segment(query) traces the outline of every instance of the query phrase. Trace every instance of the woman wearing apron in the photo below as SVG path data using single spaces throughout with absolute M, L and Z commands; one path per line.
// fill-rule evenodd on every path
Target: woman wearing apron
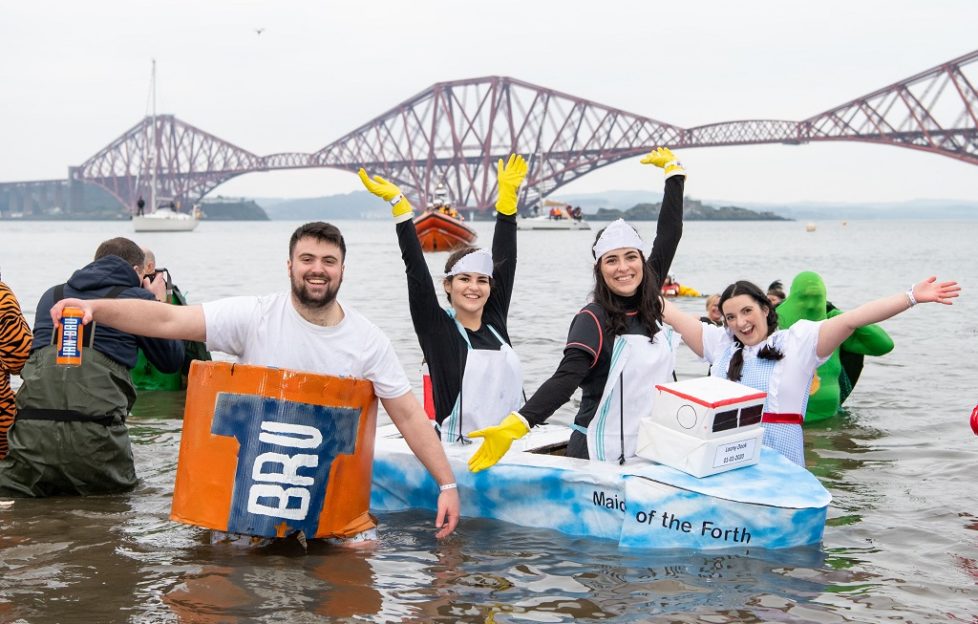
M 491 254 L 486 250 L 468 246 L 452 253 L 447 260 L 442 285 L 450 305 L 442 309 L 414 227 L 412 208 L 396 186 L 376 175 L 371 179 L 362 168 L 358 173 L 367 189 L 392 204 L 399 243 L 406 269 L 411 317 L 430 374 L 436 421 L 443 442 L 465 442 L 468 432 L 496 423 L 499 414 L 517 409 L 523 401 L 521 364 L 511 345 L 507 327 L 507 319 L 514 283 L 517 253 L 517 211 L 518 189 L 528 170 L 526 162 L 518 155 L 511 155 L 507 163 L 500 160 L 497 165 L 498 194 L 496 205 L 497 214 Z
M 574 317 L 559 368 L 517 412 L 512 412 L 498 424 L 469 434 L 483 439 L 482 445 L 471 458 L 468 466 L 474 473 L 492 466 L 506 453 L 513 441 L 525 435 L 531 426 L 543 423 L 581 387 L 582 398 L 567 451 L 567 456 L 622 463 L 635 453 L 639 419 L 650 414 L 655 384 L 671 379 L 675 361 L 676 334 L 661 325 L 661 286 L 673 260 L 682 232 L 683 196 L 685 171 L 670 150 L 658 147 L 640 161 L 644 164 L 652 164 L 665 169 L 666 183 L 654 242 L 648 259 L 643 254 L 644 243 L 634 228 L 620 219 L 600 231 L 592 249 L 595 285 L 592 301 Z
M 711 364 L 710 375 L 739 382 L 767 393 L 762 420 L 764 424 L 764 445 L 774 448 L 793 462 L 804 466 L 802 424 L 815 371 L 857 328 L 885 320 L 920 303 L 937 302 L 949 305 L 960 289 L 956 282 L 938 282 L 933 276 L 912 286 L 905 292 L 871 302 L 837 316 L 818 322 L 799 320 L 787 330 L 778 330 L 777 315 L 767 296 L 758 286 L 746 281 L 739 281 L 727 287 L 721 295 L 720 305 L 727 327 L 719 327 L 704 323 L 667 302 L 663 319 L 675 328 L 689 347 Z

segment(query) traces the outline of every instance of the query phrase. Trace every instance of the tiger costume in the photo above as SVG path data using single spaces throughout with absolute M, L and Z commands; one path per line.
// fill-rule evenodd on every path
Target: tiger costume
M 10 375 L 20 373 L 30 353 L 32 342 L 32 333 L 13 292 L 0 280 L 0 459 L 6 456 L 8 449 L 7 433 L 14 421 L 16 413 L 15 401 L 10 382 Z

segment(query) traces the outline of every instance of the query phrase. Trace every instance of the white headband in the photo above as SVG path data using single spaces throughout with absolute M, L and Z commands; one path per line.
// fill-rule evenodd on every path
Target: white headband
M 644 247 L 644 243 L 634 228 L 627 224 L 624 220 L 619 218 L 606 227 L 593 247 L 593 252 L 596 264 L 603 255 L 610 251 L 622 248 L 635 248 L 641 251 Z
M 491 277 L 493 272 L 493 262 L 491 254 L 488 250 L 483 249 L 479 249 L 471 253 L 466 254 L 455 263 L 444 277 L 449 277 L 463 273 L 479 273 Z

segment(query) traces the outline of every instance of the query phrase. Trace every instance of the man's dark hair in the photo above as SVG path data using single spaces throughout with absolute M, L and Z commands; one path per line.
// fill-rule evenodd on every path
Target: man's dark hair
M 311 237 L 319 241 L 331 243 L 339 247 L 342 255 L 341 261 L 345 261 L 346 249 L 345 241 L 339 229 L 335 226 L 331 224 L 323 222 L 311 222 L 303 225 L 296 229 L 291 237 L 289 245 L 289 254 L 290 260 L 293 254 L 294 249 L 299 240 L 306 237 Z
M 145 255 L 141 248 L 134 242 L 129 239 L 122 237 L 118 237 L 104 241 L 100 244 L 95 253 L 94 260 L 98 260 L 106 256 L 112 255 L 119 256 L 131 266 L 137 266 L 142 267 L 145 262 Z

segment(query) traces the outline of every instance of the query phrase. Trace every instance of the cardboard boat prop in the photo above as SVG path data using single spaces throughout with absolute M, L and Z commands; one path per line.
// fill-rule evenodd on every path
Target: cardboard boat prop
M 414 218 L 414 223 L 419 241 L 423 250 L 427 252 L 442 251 L 449 251 L 461 246 L 473 244 L 477 236 L 475 231 L 460 220 L 437 211 L 427 211 Z
M 467 470 L 467 460 L 479 446 L 475 444 L 446 446 L 446 453 L 457 480 L 463 517 L 492 518 L 530 527 L 556 530 L 564 534 L 614 540 L 622 548 L 647 549 L 715 549 L 745 547 L 775 549 L 817 544 L 822 538 L 830 495 L 812 474 L 771 449 L 763 448 L 757 464 L 701 479 L 639 457 L 620 465 L 546 454 L 552 449 L 565 445 L 571 431 L 564 427 L 543 425 L 515 443 L 505 457 L 493 468 L 474 474 Z M 391 512 L 412 509 L 435 509 L 438 493 L 437 485 L 391 425 L 379 428 L 376 442 L 371 507 L 373 512 Z
M 552 453 L 566 447 L 571 429 L 550 424 L 531 429 L 494 467 L 473 475 L 466 466 L 478 444 L 445 446 L 458 485 L 463 516 L 497 519 L 531 527 L 552 529 L 566 534 L 615 540 L 621 548 L 650 549 L 686 548 L 707 550 L 746 546 L 769 549 L 791 548 L 821 542 L 831 496 L 812 474 L 761 443 L 760 416 L 765 394 L 740 384 L 714 378 L 661 385 L 652 414 L 639 430 L 639 452 L 658 461 L 636 456 L 623 465 L 564 457 Z M 392 426 L 378 430 L 371 502 L 373 511 L 397 511 L 415 508 L 434 509 L 438 487 Z
M 377 404 L 370 381 L 310 374 L 287 370 L 227 363 L 194 361 L 191 367 L 171 515 L 173 520 L 212 529 L 249 536 L 283 537 L 300 532 L 306 537 L 347 537 L 375 526 L 369 514 L 370 482 L 376 426 Z

